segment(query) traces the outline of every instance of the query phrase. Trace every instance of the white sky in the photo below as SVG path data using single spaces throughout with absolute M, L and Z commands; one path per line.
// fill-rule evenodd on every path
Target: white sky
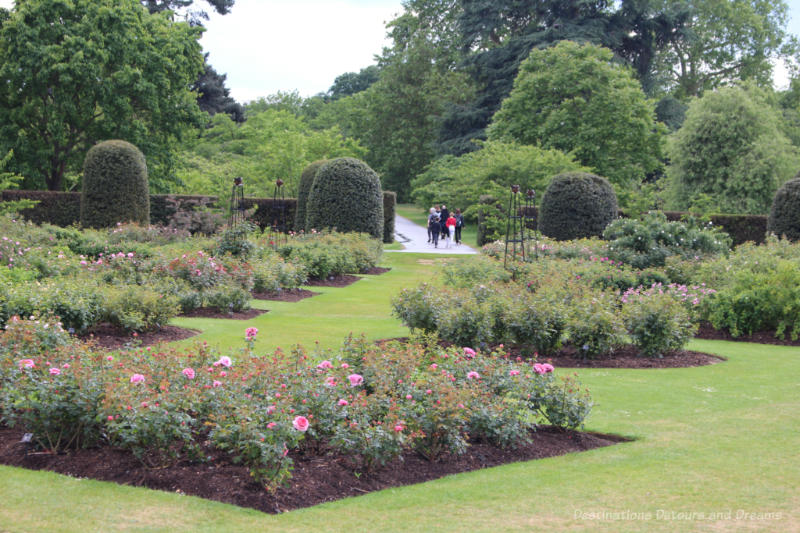
M 373 63 L 373 58 L 388 43 L 385 39 L 385 23 L 402 11 L 401 0 L 236 0 L 231 12 L 224 16 L 212 14 L 201 42 L 205 51 L 210 53 L 209 62 L 220 74 L 227 74 L 227 86 L 236 100 L 242 103 L 281 91 L 290 92 L 296 90 L 305 97 L 327 90 L 339 74 L 354 72 Z M 787 0 L 791 18 L 788 28 L 789 33 L 800 36 L 800 0 Z M 788 76 L 781 64 L 775 70 L 776 88 L 783 89 L 788 85 Z M 14 0 L 0 0 L 0 6 L 11 8 Z M 209 11 L 211 6 L 199 0 L 196 7 Z

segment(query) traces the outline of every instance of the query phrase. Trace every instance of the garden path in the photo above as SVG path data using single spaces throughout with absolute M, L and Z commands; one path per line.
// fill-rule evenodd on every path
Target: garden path
M 389 252 L 424 253 L 441 254 L 477 254 L 476 250 L 465 244 L 456 245 L 453 241 L 448 248 L 441 239 L 436 249 L 433 244 L 427 242 L 427 229 L 421 225 L 417 224 L 406 218 L 398 215 L 395 220 L 395 239 L 404 246 L 404 250 L 385 250 Z

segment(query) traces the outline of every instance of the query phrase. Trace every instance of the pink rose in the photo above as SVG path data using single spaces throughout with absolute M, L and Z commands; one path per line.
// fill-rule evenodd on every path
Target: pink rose
M 31 359 L 22 359 L 24 360 L 20 360 L 18 364 L 21 369 L 23 368 L 32 369 L 30 368 L 35 368 L 35 362 Z
M 406 397 L 407 400 L 410 400 L 414 397 L 410 394 L 407 394 Z
M 342 363 L 341 366 L 341 368 L 346 369 L 348 369 L 350 365 L 347 363 Z
M 520 374 L 519 370 L 512 370 L 509 372 L 510 376 L 516 376 Z
M 476 354 L 476 352 L 472 349 L 468 347 L 464 347 L 463 349 L 464 355 L 470 358 L 474 357 Z
M 435 363 L 434 363 L 430 365 L 430 367 L 432 370 L 436 370 L 438 367 L 439 366 Z
M 467 374 L 467 378 L 470 379 L 479 379 L 480 377 L 479 373 L 478 373 L 475 371 L 471 371 Z
M 428 395 L 432 394 L 432 390 L 431 389 L 427 389 L 426 392 L 427 396 Z
M 331 362 L 327 360 L 325 360 L 318 364 L 316 368 L 324 370 L 327 369 L 331 369 L 333 366 Z
M 337 383 L 335 378 L 331 376 L 325 379 L 325 382 L 326 386 L 331 387 L 336 386 Z
M 348 401 L 344 399 L 340 399 L 338 402 L 338 406 L 342 406 L 343 407 L 348 405 Z
M 143 383 L 145 381 L 145 377 L 143 375 L 139 374 L 133 374 L 130 379 L 130 382 L 135 384 L 139 383 Z
M 109 421 L 113 421 L 114 419 L 113 415 L 108 415 L 107 420 Z
M 109 356 L 106 357 L 106 360 L 110 362 L 113 361 L 113 357 L 109 355 Z
M 275 427 L 276 425 L 276 423 L 274 422 L 269 422 L 266 427 L 269 429 L 271 429 Z
M 351 387 L 355 387 L 364 383 L 362 382 L 364 381 L 362 376 L 358 374 L 352 374 L 347 377 L 350 382 Z
M 212 384 L 212 385 L 214 388 L 218 388 L 218 387 L 222 386 L 222 382 L 218 381 L 219 380 L 214 380 Z
M 536 362 L 533 366 L 534 371 L 538 374 L 543 374 L 546 372 L 542 364 Z
M 276 407 L 275 405 L 271 405 L 267 407 L 267 414 L 271 414 L 275 412 L 276 411 Z
M 549 373 L 554 371 L 554 367 L 551 364 L 545 363 L 541 366 L 543 367 L 545 372 L 548 373 Z
M 61 374 L 61 370 L 57 368 L 51 368 L 50 367 L 49 372 L 51 375 L 59 375 Z
M 297 430 L 303 432 L 307 430 L 309 426 L 309 422 L 307 418 L 303 416 L 296 416 L 293 421 L 293 427 Z
M 223 366 L 228 367 L 232 366 L 232 360 L 227 356 L 222 356 L 215 364 L 215 366 Z
M 227 372 L 223 371 L 221 371 L 219 375 L 222 377 L 226 377 L 227 376 Z
M 254 340 L 258 333 L 258 329 L 254 327 L 251 327 L 246 329 L 246 340 L 251 341 L 249 340 Z
M 394 431 L 397 432 L 401 432 L 404 430 L 404 426 L 400 424 L 398 424 L 394 426 Z
M 196 374 L 195 375 L 195 371 L 191 368 L 186 368 L 182 370 L 182 374 L 188 379 L 194 379 Z

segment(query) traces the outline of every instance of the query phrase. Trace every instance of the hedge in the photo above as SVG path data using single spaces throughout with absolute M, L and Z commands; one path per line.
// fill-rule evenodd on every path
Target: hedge
M 387 191 L 383 191 L 384 228 L 383 237 L 383 243 L 390 243 L 394 242 L 395 219 L 396 213 L 397 194 L 395 192 Z
M 714 214 L 710 216 L 711 222 L 730 235 L 734 246 L 750 241 L 759 244 L 764 243 L 767 232 L 767 215 Z M 478 214 L 477 243 L 479 247 L 491 242 L 485 236 L 485 230 L 484 213 L 480 210 Z M 495 202 L 499 210 L 505 213 L 503 204 L 490 196 L 486 195 L 480 198 L 480 204 L 491 204 Z M 665 215 L 669 221 L 677 221 L 688 214 L 683 212 L 665 211 Z M 534 206 L 530 214 L 534 223 L 534 229 L 538 210 Z M 618 216 L 625 216 L 624 212 L 620 211 Z

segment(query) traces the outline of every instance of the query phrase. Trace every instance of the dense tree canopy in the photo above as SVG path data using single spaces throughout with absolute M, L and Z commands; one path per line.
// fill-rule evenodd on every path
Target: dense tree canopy
M 28 0 L 19 3 L 0 30 L 0 79 L 5 81 L 0 86 L 0 144 L 4 150 L 15 150 L 9 169 L 25 176 L 25 187 L 59 190 L 65 186 L 65 176 L 78 171 L 87 150 L 98 141 L 111 138 L 128 140 L 142 149 L 148 159 L 153 189 L 165 189 L 165 168 L 170 164 L 170 147 L 183 133 L 187 125 L 198 124 L 202 116 L 189 86 L 202 68 L 202 56 L 198 39 L 202 30 L 184 23 L 175 23 L 162 15 L 151 15 L 135 0 L 75 0 L 68 2 Z
M 287 110 L 268 109 L 260 112 L 248 112 L 248 120 L 242 124 L 235 123 L 226 114 L 216 114 L 212 120 L 212 127 L 201 132 L 191 147 L 178 153 L 177 175 L 183 184 L 176 192 L 184 192 L 188 194 L 229 194 L 232 178 L 240 176 L 245 179 L 246 194 L 253 196 L 272 196 L 275 181 L 279 178 L 285 182 L 285 192 L 288 197 L 296 195 L 299 178 L 304 168 L 313 161 L 338 157 L 364 157 L 365 150 L 354 140 L 344 138 L 334 129 L 315 131 L 302 119 Z
M 197 102 L 198 101 L 199 108 L 213 116 L 217 113 L 227 113 L 235 122 L 243 122 L 245 119 L 245 114 L 243 106 L 235 101 L 230 95 L 230 91 L 225 85 L 227 76 L 224 74 L 219 74 L 208 62 L 208 54 L 204 54 L 204 69 L 191 88 L 198 94 Z
M 718 212 L 764 214 L 768 212 L 775 191 L 800 168 L 797 149 L 792 146 L 780 130 L 780 118 L 777 112 L 769 103 L 765 92 L 751 85 L 744 87 L 723 88 L 708 92 L 701 98 L 690 103 L 682 128 L 675 133 L 669 145 L 668 152 L 671 162 L 668 172 L 671 208 L 686 209 L 698 204 Z
M 614 63 L 612 51 L 593 45 L 562 41 L 556 46 L 542 50 L 534 50 L 521 66 L 513 90 L 493 119 L 489 134 L 490 139 L 510 141 L 570 152 L 582 164 L 592 168 L 620 189 L 635 187 L 661 165 L 660 159 L 663 128 L 654 121 L 654 105 L 647 100 L 640 86 L 628 68 Z

